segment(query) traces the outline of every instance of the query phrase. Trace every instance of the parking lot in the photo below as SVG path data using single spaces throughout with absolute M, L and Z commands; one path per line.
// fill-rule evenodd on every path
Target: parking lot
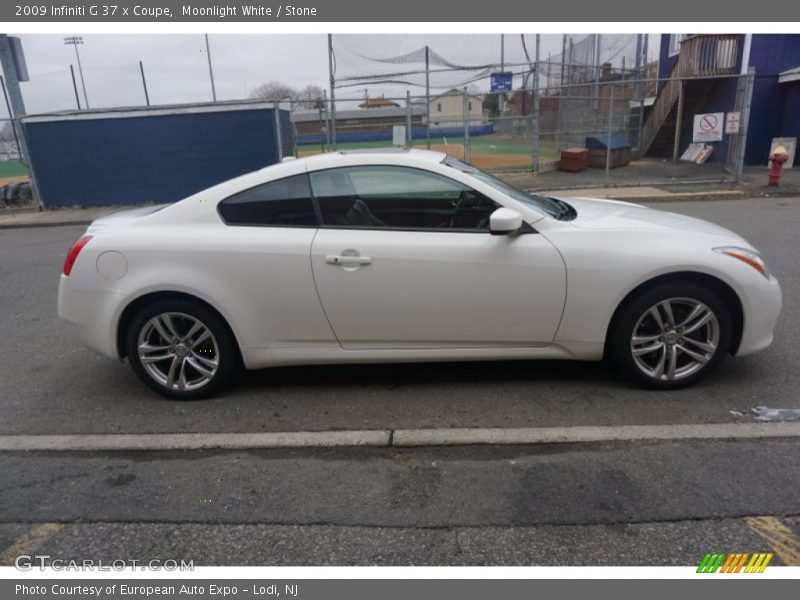
M 0 488 L 0 550 L 34 545 L 55 555 L 177 553 L 207 564 L 532 564 L 690 564 L 716 543 L 721 550 L 757 550 L 769 540 L 746 516 L 777 518 L 790 551 L 775 561 L 799 560 L 800 440 L 792 436 L 766 439 L 702 439 L 495 447 L 374 448 L 151 452 L 0 452 L 4 480 Z M 0 230 L 0 415 L 0 434 L 236 433 L 312 431 L 605 426 L 755 423 L 753 407 L 800 409 L 800 313 L 800 268 L 796 243 L 800 222 L 800 198 L 757 199 L 661 204 L 657 207 L 707 219 L 738 231 L 762 251 L 784 290 L 784 309 L 773 346 L 760 354 L 728 361 L 701 384 L 678 392 L 646 392 L 629 386 L 602 364 L 559 361 L 293 367 L 245 373 L 232 389 L 217 399 L 187 403 L 163 400 L 143 387 L 126 364 L 115 363 L 79 346 L 56 316 L 56 288 L 64 254 L 84 228 L 77 226 Z M 50 533 L 36 536 L 42 523 L 55 523 Z

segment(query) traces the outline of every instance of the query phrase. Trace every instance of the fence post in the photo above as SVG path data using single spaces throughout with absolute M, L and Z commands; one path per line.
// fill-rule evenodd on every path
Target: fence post
M 413 140 L 412 133 L 412 115 L 411 98 L 410 91 L 407 90 L 406 97 L 406 144 L 409 149 L 412 147 Z
M 610 83 L 609 96 L 608 127 L 608 134 L 606 146 L 605 178 L 605 186 L 608 187 L 610 183 L 611 146 L 611 143 L 613 131 L 613 113 L 614 91 L 614 87 L 613 83 Z
M 751 107 L 755 69 L 754 67 L 749 67 L 746 77 L 745 94 L 741 118 L 739 138 L 739 150 L 736 167 L 736 177 L 737 181 L 741 181 L 743 177 L 743 171 L 747 140 L 749 119 Z
M 330 140 L 333 150 L 335 150 L 337 145 L 336 136 L 336 120 L 335 97 L 335 74 L 333 64 L 334 56 L 332 40 L 332 34 L 328 34 L 328 47 L 329 69 L 330 93 L 330 121 L 331 125 L 330 130 Z
M 426 138 L 427 148 L 429 151 L 431 147 L 430 132 L 430 79 L 429 56 L 429 46 L 425 45 L 425 70 L 426 92 L 425 96 L 426 98 Z
M 274 112 L 276 140 L 276 147 L 279 163 L 283 158 L 283 144 L 281 128 L 280 109 L 279 101 L 277 99 L 274 103 Z
M 673 153 L 672 162 L 678 162 L 681 133 L 683 125 L 684 97 L 684 81 L 682 78 L 679 82 L 679 91 L 676 118 L 676 126 L 673 143 Z
M 463 116 L 464 136 L 463 140 L 464 162 L 470 162 L 470 150 L 469 127 L 470 123 L 469 114 L 469 95 L 466 87 L 463 88 Z

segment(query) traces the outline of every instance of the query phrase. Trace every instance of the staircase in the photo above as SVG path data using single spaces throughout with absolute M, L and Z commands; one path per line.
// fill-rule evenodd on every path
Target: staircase
M 739 34 L 725 34 L 723 35 L 696 35 L 682 41 L 678 58 L 670 73 L 669 78 L 659 92 L 651 111 L 642 127 L 642 138 L 639 148 L 639 156 L 645 156 L 657 140 L 661 147 L 670 129 L 673 140 L 677 118 L 677 105 L 681 90 L 682 82 L 688 78 L 713 78 L 734 73 L 738 55 Z M 686 96 L 684 96 L 684 109 L 686 106 Z M 663 148 L 658 148 L 660 155 Z

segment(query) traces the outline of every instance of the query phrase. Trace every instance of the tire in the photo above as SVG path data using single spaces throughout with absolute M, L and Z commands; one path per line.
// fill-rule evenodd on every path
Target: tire
M 177 299 L 156 301 L 146 306 L 134 316 L 126 333 L 125 344 L 127 355 L 134 372 L 148 387 L 165 397 L 178 400 L 191 400 L 209 397 L 217 393 L 229 382 L 239 363 L 237 347 L 228 327 L 218 315 L 199 303 L 190 300 Z
M 656 286 L 643 292 L 626 303 L 618 317 L 609 338 L 610 359 L 622 376 L 639 385 L 651 389 L 676 389 L 689 386 L 712 372 L 724 359 L 730 348 L 733 331 L 733 321 L 730 310 L 720 296 L 712 290 L 697 284 L 676 282 Z

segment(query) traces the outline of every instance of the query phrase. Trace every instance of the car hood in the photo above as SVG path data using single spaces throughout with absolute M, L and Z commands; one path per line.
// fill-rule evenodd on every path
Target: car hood
M 563 197 L 562 200 L 572 205 L 577 210 L 577 218 L 569 222 L 576 227 L 583 229 L 596 230 L 652 232 L 674 232 L 702 234 L 728 238 L 750 246 L 742 237 L 721 226 L 696 218 L 651 208 L 629 202 L 583 198 Z
M 95 233 L 106 232 L 131 227 L 140 222 L 142 218 L 158 211 L 169 205 L 167 204 L 161 204 L 142 207 L 134 209 L 120 211 L 94 220 L 87 229 L 87 233 Z

